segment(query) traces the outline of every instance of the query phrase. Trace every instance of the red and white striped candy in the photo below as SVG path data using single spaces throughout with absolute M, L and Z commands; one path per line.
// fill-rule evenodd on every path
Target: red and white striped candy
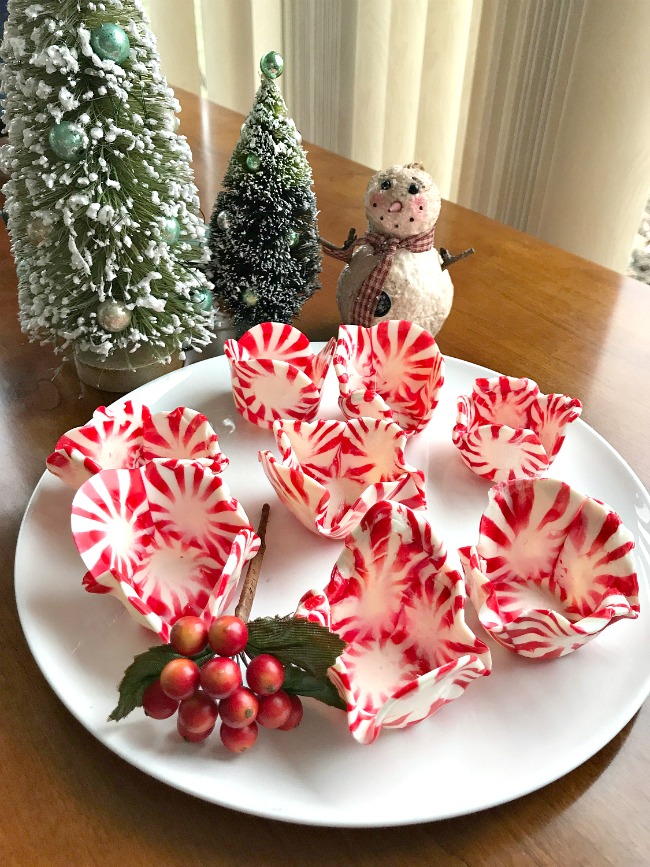
M 493 481 L 542 476 L 557 455 L 565 438 L 567 426 L 578 418 L 582 408 L 579 400 L 560 394 L 545 395 L 540 392 L 536 383 L 529 379 L 499 376 L 489 379 L 476 379 L 471 396 L 459 396 L 457 419 L 453 431 L 452 438 L 465 464 L 476 474 Z
M 327 625 L 349 644 L 328 673 L 347 706 L 349 728 L 357 741 L 366 744 L 375 740 L 382 728 L 403 728 L 422 721 L 447 703 L 461 696 L 471 680 L 491 672 L 491 657 L 487 647 L 471 631 L 464 620 L 465 588 L 460 574 L 449 565 L 444 544 L 434 534 L 424 515 L 397 503 L 381 502 L 371 508 L 347 540 L 325 591 L 312 591 L 301 598 L 296 615 Z
M 136 469 L 103 470 L 87 480 L 77 492 L 73 501 L 71 522 L 73 538 L 88 570 L 83 583 L 88 592 L 111 593 L 119 598 L 135 618 L 167 641 L 171 626 L 183 614 L 202 616 L 207 624 L 231 603 L 244 563 L 258 551 L 260 542 L 240 504 L 232 497 L 222 477 L 198 461 L 155 461 Z
M 370 507 L 381 500 L 396 500 L 416 509 L 425 508 L 424 478 L 422 473 L 406 463 L 404 455 L 405 433 L 393 422 L 363 418 L 348 421 L 320 420 L 310 423 L 285 420 L 276 422 L 273 428 L 281 458 L 277 460 L 270 451 L 260 451 L 259 456 L 262 466 L 278 497 L 306 527 L 319 534 L 332 538 L 343 538 L 356 527 Z
M 237 409 L 244 418 L 261 427 L 271 428 L 275 420 L 283 418 L 310 420 L 316 416 L 322 395 L 322 387 L 333 354 L 335 342 L 333 338 L 319 353 L 313 353 L 309 339 L 297 329 L 287 324 L 266 322 L 253 327 L 238 340 L 227 340 L 224 346 L 224 352 L 229 362 L 234 400 Z
M 550 479 L 527 479 L 500 483 L 491 489 L 488 505 L 481 519 L 478 546 L 460 549 L 460 555 L 471 598 L 483 626 L 500 644 L 524 656 L 536 658 L 553 658 L 564 655 L 585 644 L 610 624 L 622 618 L 636 618 L 639 612 L 638 585 L 633 556 L 633 537 L 615 513 L 602 503 L 579 493 L 561 481 Z
M 438 402 L 438 393 L 444 381 L 444 361 L 434 338 L 421 327 L 405 320 L 390 320 L 369 328 L 350 325 L 340 326 L 334 361 L 334 367 L 339 383 L 339 405 L 347 418 L 368 417 L 393 420 L 409 435 L 419 432 L 426 426 Z
M 104 469 L 132 469 L 151 461 L 169 458 L 199 460 L 215 472 L 221 472 L 228 464 L 227 458 L 221 453 L 217 435 L 204 415 L 188 408 L 178 407 L 170 412 L 151 413 L 148 407 L 126 401 L 122 406 L 110 409 L 103 406 L 96 410 L 89 424 L 69 431 L 59 439 L 52 454 L 47 458 L 46 465 L 49 471 L 76 490 L 91 476 Z

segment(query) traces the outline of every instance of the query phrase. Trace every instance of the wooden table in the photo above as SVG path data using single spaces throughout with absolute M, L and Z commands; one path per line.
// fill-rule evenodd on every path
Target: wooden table
M 14 552 L 19 525 L 29 497 L 44 468 L 44 461 L 60 433 L 87 420 L 96 406 L 116 397 L 80 386 L 71 365 L 61 365 L 48 348 L 30 344 L 17 326 L 16 278 L 5 230 L 0 231 L 2 317 L 0 321 L 0 438 L 4 454 L 0 497 L 1 611 L 0 792 L 0 862 L 9 865 L 156 865 L 258 864 L 271 865 L 473 865 L 636 865 L 650 863 L 650 705 L 646 704 L 616 738 L 585 764 L 539 791 L 508 804 L 470 816 L 407 828 L 372 830 L 327 830 L 267 821 L 210 805 L 159 783 L 119 759 L 82 728 L 54 695 L 29 653 L 17 617 L 12 581 Z M 599 431 L 630 464 L 646 486 L 650 488 L 650 340 L 650 288 L 447 202 L 438 223 L 436 243 L 456 252 L 473 245 L 478 253 L 452 269 L 456 292 L 453 310 L 438 339 L 442 351 L 511 375 L 530 375 L 544 391 L 563 391 L 582 398 L 585 421 Z M 180 92 L 183 108 L 181 130 L 189 138 L 204 212 L 208 216 L 240 130 L 241 116 Z M 341 244 L 350 227 L 365 228 L 362 201 L 370 170 L 315 147 L 309 147 L 323 237 Z M 340 264 L 324 260 L 321 290 L 307 303 L 299 323 L 312 339 L 324 339 L 336 333 L 335 287 Z

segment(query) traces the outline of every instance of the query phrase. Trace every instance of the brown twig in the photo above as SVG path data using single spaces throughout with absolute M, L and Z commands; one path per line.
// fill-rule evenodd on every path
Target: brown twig
M 475 253 L 474 248 L 469 248 L 456 255 L 451 255 L 447 249 L 440 247 L 440 254 L 443 261 L 441 266 L 441 270 L 446 270 L 452 265 L 461 260 Z
M 239 617 L 246 622 L 248 621 L 257 586 L 262 563 L 266 548 L 265 537 L 270 508 L 269 504 L 265 503 L 262 508 L 257 534 L 260 538 L 261 542 L 259 550 L 250 561 L 238 604 L 235 610 L 235 616 Z
M 338 246 L 319 236 L 319 243 L 328 250 L 341 252 L 347 250 L 357 239 L 355 228 L 351 228 L 349 232 L 346 240 L 342 246 Z

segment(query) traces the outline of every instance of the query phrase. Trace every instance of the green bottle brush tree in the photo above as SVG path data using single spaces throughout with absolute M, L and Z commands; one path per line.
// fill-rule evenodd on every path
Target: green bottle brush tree
M 320 252 L 318 239 L 316 202 L 312 187 L 312 174 L 297 126 L 288 115 L 285 103 L 276 83 L 284 68 L 284 60 L 273 50 L 261 59 L 262 80 L 252 109 L 243 125 L 240 138 L 233 152 L 210 222 L 210 240 L 211 258 L 207 273 L 214 282 L 214 292 L 220 307 L 227 311 L 241 331 L 265 321 L 289 323 L 319 286 Z
M 35 4 L 29 0 L 10 0 L 2 47 L 2 77 L 9 142 L 2 148 L 1 161 L 10 178 L 4 187 L 8 224 L 19 282 L 19 316 L 23 330 L 34 339 L 54 344 L 57 351 L 81 353 L 101 366 L 122 355 L 126 367 L 143 352 L 160 361 L 211 341 L 212 293 L 200 263 L 207 259 L 206 234 L 190 164 L 191 155 L 186 140 L 176 132 L 179 106 L 161 73 L 155 42 L 139 0 L 51 0 Z

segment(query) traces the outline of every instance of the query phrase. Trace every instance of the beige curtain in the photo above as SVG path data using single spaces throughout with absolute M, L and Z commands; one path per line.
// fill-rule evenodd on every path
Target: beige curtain
M 445 197 L 619 271 L 625 271 L 650 185 L 650 101 L 646 97 L 650 71 L 650 2 L 644 0 L 256 0 L 149 0 L 148 5 L 168 80 L 246 114 L 259 80 L 258 59 L 271 48 L 282 52 L 288 66 L 281 82 L 290 111 L 305 138 L 374 169 L 419 159 L 435 177 Z

